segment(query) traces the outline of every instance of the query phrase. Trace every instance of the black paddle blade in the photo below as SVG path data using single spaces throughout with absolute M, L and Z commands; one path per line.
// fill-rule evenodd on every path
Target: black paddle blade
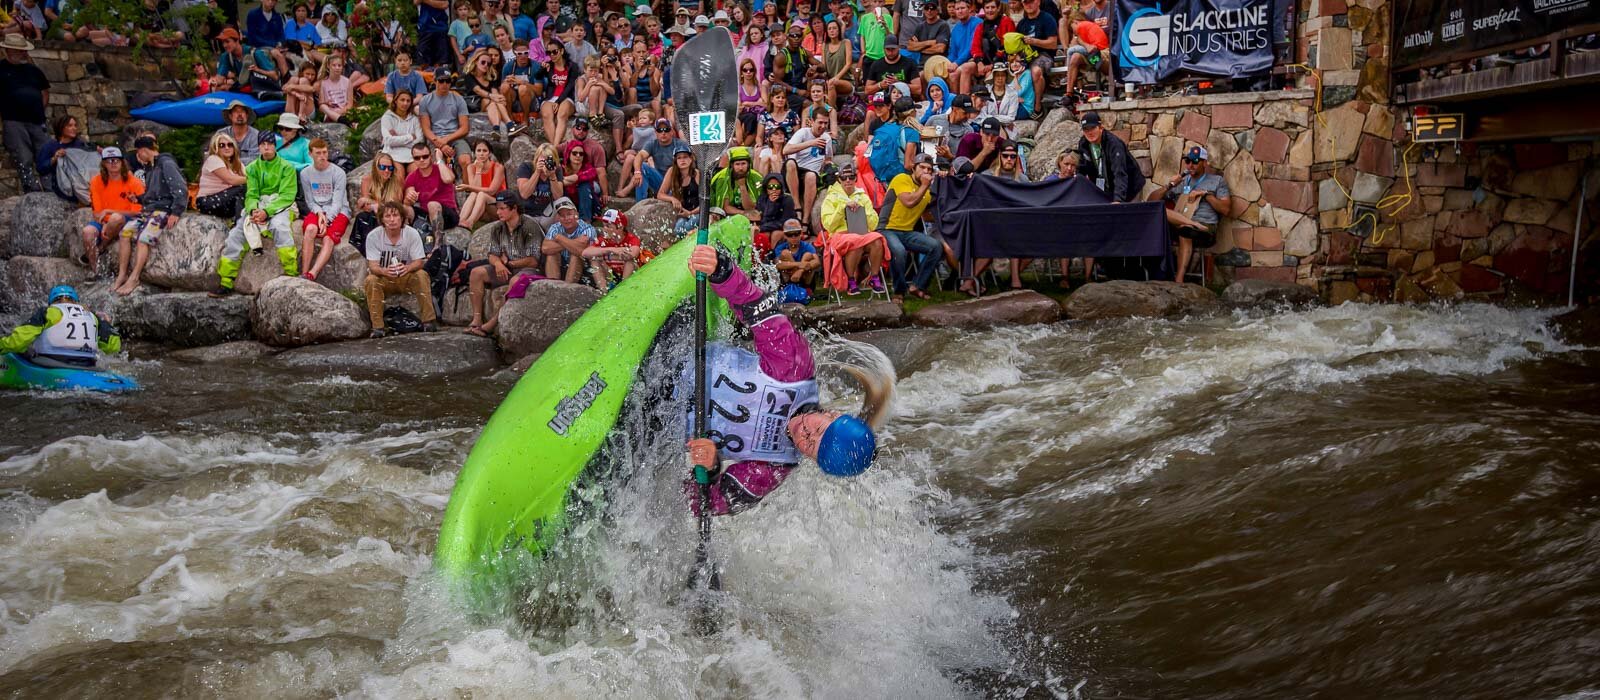
M 672 63 L 672 93 L 679 128 L 685 140 L 689 141 L 702 171 L 722 154 L 729 143 L 694 145 L 692 115 L 696 113 L 723 112 L 724 135 L 730 140 L 737 109 L 737 66 L 731 34 L 724 28 L 713 26 L 686 42 L 675 54 Z

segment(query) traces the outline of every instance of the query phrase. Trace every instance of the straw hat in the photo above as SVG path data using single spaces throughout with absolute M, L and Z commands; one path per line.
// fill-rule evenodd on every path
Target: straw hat
M 19 34 L 7 34 L 0 43 L 0 49 L 27 51 L 32 51 L 36 47 Z

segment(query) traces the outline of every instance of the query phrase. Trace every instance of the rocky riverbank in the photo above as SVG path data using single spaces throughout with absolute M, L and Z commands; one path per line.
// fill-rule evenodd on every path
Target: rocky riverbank
M 524 298 L 506 302 L 502 289 L 490 295 L 488 304 L 501 321 L 494 339 L 471 338 L 456 332 L 471 320 L 468 299 L 450 294 L 440 312 L 444 334 L 365 341 L 370 330 L 361 288 L 366 272 L 365 260 L 353 247 L 343 246 L 317 281 L 283 276 L 270 256 L 247 257 L 234 297 L 214 300 L 203 293 L 217 285 L 215 269 L 229 222 L 199 214 L 188 214 L 155 246 L 141 289 L 125 298 L 109 292 L 112 255 L 102 256 L 101 270 L 91 271 L 75 261 L 82 248 L 78 232 L 89 214 L 49 194 L 35 193 L 0 201 L 0 311 L 19 315 L 40 305 L 48 287 L 58 284 L 77 284 L 87 306 L 111 319 L 142 353 L 170 353 L 176 359 L 191 362 L 266 361 L 297 369 L 330 365 L 380 373 L 429 374 L 473 371 L 517 362 L 541 352 L 601 296 L 591 287 L 546 280 L 532 284 Z M 1316 303 L 1314 291 L 1298 285 L 1251 280 L 1231 285 L 1220 298 L 1207 288 L 1189 284 L 1120 281 L 1084 285 L 1066 296 L 1022 290 L 923 305 L 910 311 L 903 305 L 881 300 L 791 306 L 787 309 L 804 327 L 822 332 L 855 333 L 905 327 L 966 329 L 1145 316 L 1166 317 L 1211 313 L 1229 306 Z M 655 201 L 633 204 L 628 213 L 649 244 L 669 245 L 670 217 L 661 216 Z M 488 232 L 457 228 L 446 233 L 446 239 L 475 255 L 484 254 Z M 393 300 L 398 306 L 414 305 L 409 296 Z

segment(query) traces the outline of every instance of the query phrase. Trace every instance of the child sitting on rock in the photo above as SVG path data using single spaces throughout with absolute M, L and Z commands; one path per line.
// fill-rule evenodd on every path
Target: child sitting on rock
M 616 276 L 617 280 L 625 279 L 634 272 L 642 246 L 639 238 L 628 230 L 627 216 L 614 209 L 607 209 L 601 217 L 602 229 L 592 244 L 583 253 L 583 257 L 588 260 L 593 285 L 603 293 L 612 286 L 612 276 Z

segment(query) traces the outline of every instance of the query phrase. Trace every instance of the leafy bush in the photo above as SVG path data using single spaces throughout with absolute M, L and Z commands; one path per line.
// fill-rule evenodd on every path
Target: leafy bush
M 161 152 L 172 155 L 177 162 L 189 182 L 196 182 L 205 157 L 205 149 L 211 136 L 216 131 L 215 127 L 203 126 L 193 126 L 170 130 L 157 138 Z

